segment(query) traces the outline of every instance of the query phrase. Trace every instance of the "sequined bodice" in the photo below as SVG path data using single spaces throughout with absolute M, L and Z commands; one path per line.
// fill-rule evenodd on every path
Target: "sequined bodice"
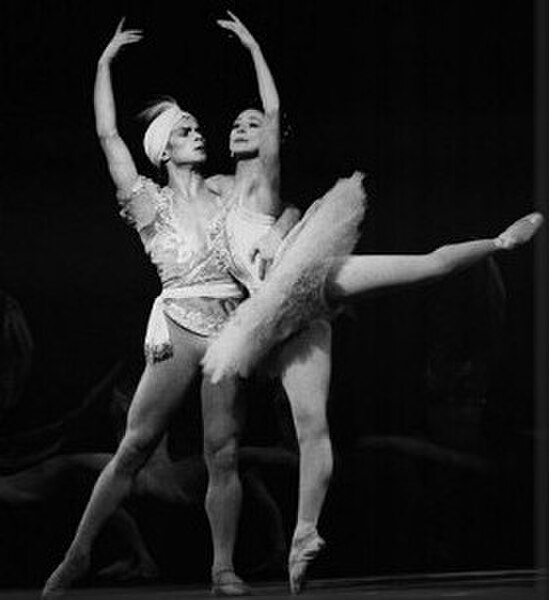
M 221 253 L 215 251 L 215 245 L 222 242 L 216 233 L 223 216 L 223 200 L 218 196 L 214 196 L 218 210 L 216 214 L 205 227 L 189 224 L 182 224 L 176 213 L 174 193 L 170 188 L 157 186 L 148 179 L 140 184 L 146 187 L 149 200 L 154 203 L 156 210 L 154 218 L 142 226 L 138 230 L 146 251 L 157 270 L 164 288 L 234 281 L 224 263 L 220 258 Z M 127 208 L 125 218 L 132 220 L 132 213 Z M 142 188 L 138 188 L 134 194 L 139 192 Z

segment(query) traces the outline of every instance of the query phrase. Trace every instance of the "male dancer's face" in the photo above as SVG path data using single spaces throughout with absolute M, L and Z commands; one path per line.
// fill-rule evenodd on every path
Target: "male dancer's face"
M 166 150 L 167 153 L 174 164 L 196 164 L 203 163 L 206 159 L 206 153 L 205 140 L 201 132 L 200 126 L 195 118 L 191 116 L 184 116 L 171 131 Z

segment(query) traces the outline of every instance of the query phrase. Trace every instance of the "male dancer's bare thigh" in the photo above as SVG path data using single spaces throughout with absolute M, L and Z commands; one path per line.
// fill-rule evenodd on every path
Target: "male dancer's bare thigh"
M 168 325 L 173 346 L 173 356 L 168 359 L 153 364 L 147 363 L 128 412 L 128 429 L 139 428 L 144 424 L 153 431 L 159 434 L 164 431 L 171 416 L 183 401 L 190 384 L 200 368 L 200 361 L 207 347 L 208 338 L 193 333 L 179 326 L 168 318 Z

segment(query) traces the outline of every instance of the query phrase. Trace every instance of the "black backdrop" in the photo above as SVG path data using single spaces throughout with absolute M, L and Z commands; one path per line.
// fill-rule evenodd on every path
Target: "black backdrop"
M 283 187 L 285 198 L 304 208 L 339 177 L 358 169 L 367 172 L 371 204 L 359 252 L 424 252 L 449 241 L 497 234 L 508 222 L 533 208 L 533 9 L 528 2 L 492 0 L 343 0 L 334 5 L 290 0 L 78 2 L 74 0 L 10 1 L 0 5 L 0 155 L 0 288 L 19 300 L 35 340 L 33 374 L 20 405 L 4 417 L 1 425 L 4 435 L 54 422 L 79 406 L 89 389 L 120 359 L 138 350 L 158 283 L 134 233 L 118 219 L 112 186 L 93 128 L 92 91 L 96 60 L 123 14 L 129 27 L 144 28 L 145 41 L 124 51 L 113 68 L 119 127 L 143 173 L 151 174 L 141 151 L 142 126 L 135 116 L 152 97 L 171 93 L 203 122 L 208 141 L 210 173 L 230 171 L 226 142 L 229 124 L 239 110 L 258 102 L 251 62 L 243 49 L 214 24 L 226 8 L 234 10 L 258 37 L 278 85 L 289 132 L 283 151 Z M 533 278 L 531 246 L 436 286 L 365 301 L 335 322 L 334 381 L 329 414 L 337 450 L 355 453 L 366 436 L 416 436 L 459 449 L 475 438 L 468 449 L 493 456 L 503 464 L 512 453 L 525 490 L 531 490 Z M 483 388 L 482 431 L 471 421 L 460 425 L 446 414 L 445 426 L 429 412 L 434 392 L 428 385 L 427 366 L 437 342 L 488 354 L 487 391 Z M 532 540 L 527 496 L 517 511 L 516 498 L 502 497 L 500 507 L 510 538 L 494 540 L 470 556 L 469 566 L 530 565 Z M 382 558 L 371 570 L 362 563 L 354 571 L 406 570 L 411 564 Z M 100 425 L 90 422 L 85 439 L 101 438 Z M 505 304 L 505 319 L 493 322 L 497 302 Z M 467 541 L 455 539 L 449 545 L 467 555 Z M 408 467 L 401 465 L 395 472 L 394 492 Z M 505 287 L 505 301 L 497 291 L 497 281 Z M 338 531 L 352 531 L 349 521 Z M 421 568 L 439 568 L 437 561 Z

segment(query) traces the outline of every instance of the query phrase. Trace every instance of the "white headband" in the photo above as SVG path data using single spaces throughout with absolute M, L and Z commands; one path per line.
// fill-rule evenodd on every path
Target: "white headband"
M 182 110 L 178 105 L 174 104 L 162 112 L 150 123 L 144 135 L 143 143 L 145 152 L 150 161 L 156 166 L 160 166 L 162 155 L 167 145 L 171 132 L 180 120 L 185 117 L 191 117 L 191 114 Z

